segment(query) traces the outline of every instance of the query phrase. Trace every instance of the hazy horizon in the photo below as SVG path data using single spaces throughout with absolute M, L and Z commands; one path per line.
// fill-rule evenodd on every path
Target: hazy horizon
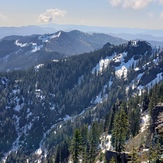
M 162 29 L 163 25 L 163 0 L 99 0 L 92 0 L 88 1 L 84 0 L 82 1 L 68 0 L 70 1 L 62 0 L 59 1 L 55 0 L 51 0 L 47 1 L 39 0 L 31 1 L 33 0 L 28 0 L 23 1 L 19 0 L 11 1 L 13 0 L 9 0 L 5 1 L 1 1 L 0 10 L 0 27 L 16 27 L 32 25 L 36 25 L 40 26 L 45 25 L 49 23 L 53 23 L 63 25 L 67 24 L 71 25 L 75 25 L 98 26 L 103 27 L 126 28 L 153 29 Z

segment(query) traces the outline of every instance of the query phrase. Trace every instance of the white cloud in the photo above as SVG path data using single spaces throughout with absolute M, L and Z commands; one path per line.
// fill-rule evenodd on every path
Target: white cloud
M 160 18 L 163 18 L 163 12 L 160 13 Z
M 58 9 L 47 9 L 45 12 L 39 15 L 39 22 L 43 23 L 47 23 L 51 22 L 57 18 L 58 17 L 64 17 L 66 13 L 66 11 Z
M 152 12 L 150 12 L 146 14 L 148 17 L 153 18 L 155 17 L 155 14 Z
M 145 7 L 152 2 L 156 1 L 154 0 L 109 0 L 112 6 L 120 6 L 126 8 L 140 9 Z M 163 1 L 163 0 L 159 0 L 162 1 Z

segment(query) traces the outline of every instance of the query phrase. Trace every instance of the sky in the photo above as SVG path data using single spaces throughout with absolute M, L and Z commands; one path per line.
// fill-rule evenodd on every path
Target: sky
M 13 0 L 0 0 L 0 27 L 7 26 L 16 26 L 39 25 L 45 25 L 50 23 L 61 24 L 86 25 L 89 26 L 117 27 L 139 28 L 150 29 L 163 29 L 163 0 Z

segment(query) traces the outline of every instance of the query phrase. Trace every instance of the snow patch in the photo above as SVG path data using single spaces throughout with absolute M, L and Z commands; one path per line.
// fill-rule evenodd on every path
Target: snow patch
M 126 94 L 128 94 L 129 88 L 131 87 L 127 86 L 125 90 Z
M 73 118 L 71 117 L 68 115 L 67 115 L 62 119 L 65 121 L 71 120 Z
M 28 118 L 32 116 L 32 112 L 30 112 L 26 117 L 26 119 L 30 119 Z
M 17 106 L 13 109 L 18 112 L 22 109 L 21 108 L 20 105 L 15 105 Z
M 103 91 L 102 91 L 97 95 L 95 99 L 91 100 L 91 103 L 94 104 L 102 103 L 102 101 L 108 97 L 107 87 L 109 89 L 111 86 L 113 82 L 113 80 L 112 82 L 110 78 L 110 81 L 106 84 L 103 86 Z
M 50 110 L 55 110 L 55 106 L 53 105 L 54 106 L 50 107 Z
M 115 75 L 119 78 L 123 78 L 122 77 L 125 79 L 127 78 L 127 71 L 128 71 L 126 67 L 124 66 L 122 66 L 119 70 L 115 71 Z
M 31 53 L 34 53 L 42 49 L 40 48 L 43 48 L 43 45 L 37 45 L 37 43 L 32 43 L 32 48 Z
M 11 91 L 16 95 L 18 93 L 20 93 L 20 89 L 15 89 Z
M 138 67 L 137 67 L 133 70 L 138 71 L 141 69 Z
M 59 38 L 61 34 L 61 31 L 59 31 L 58 34 L 55 34 L 50 37 L 50 39 Z
M 96 96 L 96 100 L 95 98 L 94 102 L 91 102 L 95 104 L 102 103 L 103 98 L 102 97 L 100 92 L 98 96 Z
M 139 41 L 133 40 L 131 43 L 132 46 L 137 47 L 138 46 L 137 42 Z
M 101 59 L 97 65 L 95 65 L 97 66 L 92 69 L 92 74 L 96 74 L 94 73 L 96 72 L 101 74 L 108 66 L 110 62 L 111 61 L 109 57 L 104 58 L 106 59 Z
M 35 154 L 40 156 L 42 153 L 42 149 L 40 148 L 36 150 L 35 153 Z
M 150 118 L 149 114 L 145 113 L 146 114 L 142 115 L 141 120 L 141 125 L 140 132 L 144 132 L 150 124 Z
M 55 95 L 55 94 L 50 93 L 50 97 L 51 95 L 54 99 Z
M 153 63 L 156 65 L 159 65 L 159 57 L 155 58 L 157 59 L 153 59 Z
M 82 74 L 82 76 L 78 78 L 78 83 L 80 86 L 83 80 L 84 80 L 84 76 Z
M 136 78 L 139 82 L 140 80 L 144 74 L 145 73 L 140 73 L 137 77 L 138 78 Z
M 34 67 L 35 71 L 38 71 L 42 66 L 43 68 L 44 64 L 39 64 Z
M 109 87 L 111 87 L 111 86 L 113 83 L 114 82 L 110 80 L 108 84 L 109 84 Z
M 104 153 L 109 150 L 113 150 L 113 148 L 111 144 L 111 141 L 112 135 L 106 134 L 108 133 L 103 133 L 100 138 L 100 142 L 101 142 L 99 146 L 99 147 L 102 151 Z
M 15 45 L 22 47 L 30 46 L 29 45 L 28 43 L 21 44 L 23 43 L 19 43 L 19 40 L 16 40 L 15 43 Z
M 45 99 L 45 96 L 42 95 L 42 90 L 38 89 L 35 89 L 35 93 L 36 97 L 41 99 L 41 100 Z
M 123 60 L 123 58 L 127 56 L 127 52 L 122 52 L 124 53 L 121 53 L 117 55 L 114 56 L 112 60 L 113 61 L 116 63 L 124 61 Z
M 120 62 L 121 63 L 120 66 L 115 67 L 116 71 L 116 76 L 119 78 L 121 78 L 123 75 L 125 79 L 127 77 L 127 73 L 128 69 L 132 67 L 133 63 L 135 65 L 136 62 L 133 57 L 127 62 L 124 62 L 124 57 L 128 56 L 127 55 L 127 52 L 122 52 L 124 53 L 120 53 L 119 55 L 116 55 L 116 59 L 115 57 L 114 62 L 117 61 L 115 62 Z
M 49 42 L 49 40 L 50 36 L 45 34 L 46 35 L 42 35 L 37 39 L 40 40 L 44 43 L 47 42 Z
M 61 31 L 59 31 L 58 34 L 53 34 L 49 35 L 45 34 L 46 35 L 42 35 L 37 39 L 40 40 L 44 43 L 49 42 L 50 38 L 51 39 L 59 38 L 61 34 Z
M 54 62 L 59 62 L 59 60 L 51 60 Z

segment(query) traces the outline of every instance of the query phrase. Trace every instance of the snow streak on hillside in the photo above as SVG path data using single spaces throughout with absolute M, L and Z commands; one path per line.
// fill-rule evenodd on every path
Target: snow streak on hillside
M 92 74 L 98 73 L 97 74 L 99 73 L 100 75 L 108 66 L 111 60 L 111 58 L 109 57 L 104 58 L 106 59 L 101 59 L 97 65 L 95 65 L 97 66 L 92 69 Z
M 121 78 L 123 75 L 123 78 L 127 78 L 127 72 L 130 67 L 137 62 L 132 58 L 126 63 L 125 64 L 124 59 L 127 55 L 127 52 L 124 52 L 119 54 L 114 53 L 111 57 L 107 57 L 103 59 L 101 59 L 97 65 L 92 69 L 92 73 L 93 75 L 96 71 L 97 75 L 98 73 L 101 74 L 109 65 L 109 63 L 119 63 L 119 66 L 116 66 L 115 69 L 116 70 L 115 73 L 118 78 Z
M 58 32 L 58 33 L 47 35 L 48 34 L 42 35 L 37 39 L 40 40 L 44 43 L 46 42 L 50 42 L 51 39 L 59 38 L 61 34 L 61 31 Z

